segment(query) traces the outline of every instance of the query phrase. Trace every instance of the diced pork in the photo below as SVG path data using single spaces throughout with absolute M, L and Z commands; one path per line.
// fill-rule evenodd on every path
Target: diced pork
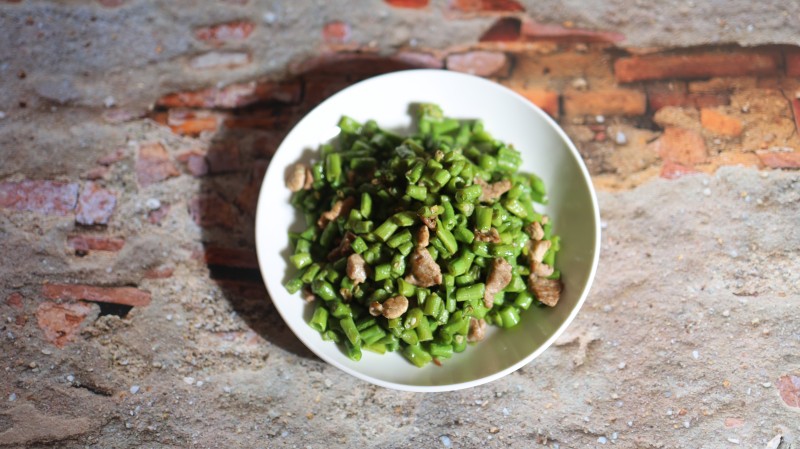
M 310 171 L 306 165 L 302 163 L 296 163 L 288 171 L 286 179 L 286 186 L 290 191 L 295 192 L 302 190 L 306 183 L 307 173 L 310 174 Z M 312 180 L 313 182 L 313 175 Z
M 467 338 L 467 342 L 477 342 L 483 340 L 485 336 L 486 323 L 484 319 L 471 318 L 470 320 L 468 333 Z
M 504 289 L 510 282 L 512 278 L 512 267 L 510 263 L 503 258 L 495 258 L 493 261 L 491 271 L 488 276 L 484 292 L 484 305 L 488 308 L 492 308 L 495 294 Z
M 536 241 L 542 240 L 544 237 L 544 231 L 541 224 L 538 222 L 533 222 L 525 227 L 525 230 L 532 239 Z
M 489 184 L 482 179 L 476 176 L 473 183 L 480 185 L 483 190 L 479 199 L 480 202 L 492 202 L 500 198 L 502 195 L 510 190 L 512 186 L 511 181 L 506 179 Z
M 430 238 L 429 230 L 427 226 L 421 226 L 417 233 L 417 248 L 426 248 L 429 244 L 429 236 Z
M 562 290 L 562 285 L 560 280 L 540 277 L 535 274 L 530 274 L 528 281 L 528 286 L 533 292 L 537 299 L 546 305 L 552 307 L 556 305 L 560 298 L 560 294 Z
M 341 216 L 347 216 L 355 203 L 354 197 L 348 197 L 343 200 L 339 200 L 335 202 L 330 211 L 322 213 L 317 223 L 319 228 L 325 228 L 329 222 L 334 220 Z
M 367 277 L 367 269 L 368 267 L 364 259 L 360 254 L 354 253 L 349 256 L 347 260 L 346 273 L 348 277 L 353 281 L 354 285 L 357 285 L 366 281 Z
M 420 287 L 430 287 L 442 283 L 442 275 L 440 267 L 431 256 L 427 249 L 421 247 L 417 247 L 411 257 L 411 274 L 407 275 L 405 280 L 413 285 Z
M 397 318 L 403 315 L 407 310 L 409 304 L 407 298 L 401 295 L 400 295 L 387 299 L 382 305 L 382 313 L 384 317 L 388 319 L 392 319 Z
M 552 245 L 551 241 L 547 240 L 542 240 L 538 241 L 533 241 L 532 246 L 529 256 L 531 264 L 535 262 L 542 262 L 545 255 Z
M 481 232 L 477 231 L 474 234 L 476 240 L 481 242 L 500 243 L 501 239 L 497 229 L 491 227 L 490 230 L 485 232 Z

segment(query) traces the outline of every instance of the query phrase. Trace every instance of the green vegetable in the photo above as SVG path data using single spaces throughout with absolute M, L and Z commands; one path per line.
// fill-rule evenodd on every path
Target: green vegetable
M 561 243 L 548 219 L 536 210 L 534 203 L 546 204 L 545 183 L 535 175 L 516 173 L 523 159 L 514 147 L 495 139 L 478 121 L 447 118 L 436 104 L 419 104 L 416 116 L 417 133 L 405 138 L 381 129 L 373 120 L 362 123 L 345 116 L 339 122 L 340 134 L 335 140 L 320 147 L 320 160 L 310 165 L 311 188 L 294 193 L 291 202 L 306 217 L 307 229 L 299 233 L 290 233 L 292 275 L 285 285 L 290 294 L 303 290 L 317 298 L 309 324 L 324 340 L 336 342 L 351 360 L 361 360 L 363 349 L 377 354 L 400 352 L 413 364 L 420 367 L 465 351 L 471 321 L 479 318 L 503 328 L 516 326 L 524 317 L 520 314 L 538 302 L 534 291 L 528 289 L 528 276 L 534 271 L 530 231 L 524 229 L 537 221 L 550 245 L 539 262 L 554 268 Z M 511 281 L 499 291 L 488 282 L 493 268 L 501 258 L 508 262 Z M 391 313 L 389 298 L 405 297 L 403 314 L 380 316 Z M 421 276 L 433 276 L 422 284 L 415 271 L 419 264 L 436 264 L 441 278 L 432 275 L 432 266 L 422 269 Z M 363 277 L 348 277 L 348 265 L 363 264 Z M 493 184 L 502 181 L 505 189 L 496 194 Z M 557 268 L 546 280 L 561 279 Z M 491 292 L 494 300 L 491 308 L 484 303 Z M 427 246 L 419 240 L 427 232 Z

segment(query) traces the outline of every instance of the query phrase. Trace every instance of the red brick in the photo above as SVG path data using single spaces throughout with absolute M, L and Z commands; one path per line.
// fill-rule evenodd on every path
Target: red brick
M 0 208 L 34 212 L 49 215 L 67 215 L 76 208 L 78 196 L 78 185 L 74 183 L 34 180 L 27 180 L 18 182 L 0 182 Z
M 796 169 L 800 168 L 800 153 L 796 152 L 780 152 L 760 151 L 756 153 L 762 164 L 769 168 L 782 169 Z
M 208 164 L 206 160 L 206 153 L 199 150 L 189 150 L 177 155 L 176 159 L 180 162 L 184 164 L 188 172 L 194 176 L 198 177 L 206 175 L 209 171 Z
M 667 179 L 675 179 L 687 174 L 693 173 L 697 173 L 698 171 L 692 167 L 690 167 L 677 163 L 669 161 L 665 161 L 662 166 L 660 173 L 660 177 Z
M 101 165 L 106 166 L 110 166 L 124 159 L 126 155 L 126 150 L 123 148 L 119 148 L 102 157 L 98 158 L 96 162 Z
M 252 58 L 249 52 L 219 51 L 213 51 L 196 56 L 189 60 L 190 67 L 201 70 L 212 69 L 228 69 L 240 67 L 251 63 Z
M 571 91 L 564 94 L 564 109 L 566 115 L 609 115 L 634 116 L 643 115 L 646 110 L 646 96 L 638 90 L 617 88 L 617 89 L 594 90 L 582 92 L 578 91 Z
M 703 127 L 716 134 L 734 137 L 741 135 L 743 130 L 742 122 L 737 118 L 723 113 L 715 109 L 704 108 L 700 110 L 701 123 Z
M 76 222 L 83 225 L 106 225 L 110 219 L 116 205 L 116 195 L 109 190 L 99 187 L 95 182 L 86 182 L 81 191 L 78 200 L 78 204 L 76 212 Z
M 134 307 L 141 306 L 147 306 L 151 301 L 151 293 L 132 287 L 102 287 L 89 285 L 75 284 L 55 284 L 45 283 L 42 287 L 42 293 L 45 298 L 52 300 L 70 300 L 74 301 L 83 300 L 97 302 L 120 304 Z
M 800 50 L 796 49 L 792 49 L 794 50 L 787 51 L 785 55 L 786 70 L 786 74 L 791 77 L 800 77 Z
M 791 105 L 797 133 L 800 134 L 800 99 L 796 98 L 792 98 Z
M 661 92 L 648 92 L 648 104 L 652 113 L 664 107 L 670 106 L 699 108 L 708 107 L 722 106 L 730 104 L 730 98 L 727 94 L 699 93 L 675 92 L 659 91 Z
M 682 128 L 672 127 L 667 127 L 659 139 L 654 142 L 654 147 L 656 151 L 665 162 L 670 162 L 682 165 L 687 167 L 691 167 L 699 163 L 705 162 L 708 155 L 704 139 L 700 134 L 694 131 Z
M 238 171 L 241 167 L 240 162 L 240 154 L 238 146 L 235 142 L 219 142 L 214 144 L 208 151 L 205 158 L 206 158 L 209 173 L 221 173 Z
M 148 221 L 152 224 L 160 224 L 168 214 L 171 209 L 171 205 L 163 203 L 158 209 L 152 210 L 148 212 Z
M 113 252 L 120 251 L 123 247 L 125 242 L 124 238 L 118 237 L 110 237 L 99 235 L 90 235 L 75 234 L 68 236 L 67 241 L 68 246 L 77 252 L 84 253 L 84 254 L 90 251 L 106 251 Z
M 61 348 L 74 339 L 78 332 L 82 323 L 92 310 L 91 306 L 84 303 L 74 303 L 58 304 L 51 302 L 44 302 L 38 306 L 36 313 L 37 323 L 42 331 L 46 340 L 58 347 Z
M 170 265 L 162 265 L 157 267 L 152 268 L 146 271 L 143 275 L 144 279 L 163 279 L 172 277 L 175 267 Z
M 236 205 L 242 210 L 249 213 L 254 214 L 255 212 L 260 191 L 262 182 L 268 165 L 268 161 L 260 160 L 255 160 L 250 182 L 243 189 L 236 198 Z
M 742 427 L 745 423 L 746 422 L 742 419 L 737 417 L 727 417 L 724 422 L 724 426 L 727 428 L 733 428 Z
M 229 22 L 197 28 L 195 31 L 195 37 L 200 40 L 214 46 L 221 46 L 229 42 L 239 42 L 247 39 L 251 34 L 255 26 L 252 22 L 243 20 Z
M 323 40 L 329 44 L 336 44 L 348 42 L 350 35 L 350 27 L 347 23 L 340 21 L 332 21 L 324 25 L 322 32 Z
M 274 111 L 270 114 L 262 110 L 259 115 L 237 115 L 228 117 L 224 122 L 224 126 L 229 129 L 255 129 L 268 130 L 287 127 L 294 119 L 289 111 Z
M 742 52 L 710 53 L 700 53 L 676 55 L 669 55 L 659 54 L 619 58 L 614 65 L 616 79 L 620 82 L 628 82 L 676 78 L 683 79 L 735 76 L 766 75 L 775 73 L 780 65 L 780 56 L 774 52 Z
M 510 42 L 519 41 L 521 38 L 521 20 L 513 17 L 505 17 L 496 21 L 479 39 L 482 42 Z
M 231 248 L 213 247 L 209 247 L 205 249 L 205 260 L 206 264 L 224 266 L 237 268 L 258 269 L 258 260 L 255 252 L 251 250 Z
M 450 8 L 458 11 L 470 13 L 475 12 L 525 12 L 525 7 L 515 0 L 450 0 Z
M 514 88 L 515 91 L 542 109 L 550 115 L 557 118 L 560 112 L 559 101 L 559 96 L 557 92 L 552 91 L 545 89 Z
M 399 8 L 404 8 L 417 9 L 424 8 L 428 6 L 429 0 L 383 0 L 391 6 Z
M 216 194 L 201 194 L 191 199 L 189 203 L 189 212 L 193 219 L 199 226 L 206 227 L 215 227 L 217 226 L 230 229 L 234 227 L 236 223 L 236 214 L 234 208 L 227 202 Z
M 570 28 L 559 25 L 551 24 L 543 24 L 529 20 L 522 23 L 521 32 L 524 40 L 531 41 L 577 42 L 590 43 L 616 43 L 624 40 L 625 36 L 619 33 L 604 31 L 597 31 L 574 28 Z
M 140 145 L 138 157 L 135 168 L 139 184 L 143 187 L 157 183 L 180 174 L 170 158 L 164 147 L 159 142 L 151 142 Z
M 494 76 L 507 76 L 509 68 L 509 61 L 507 55 L 501 52 L 479 51 L 473 51 L 471 52 L 452 54 L 447 57 L 446 62 L 447 69 L 485 77 Z
M 783 375 L 778 380 L 776 385 L 781 398 L 787 406 L 795 408 L 800 408 L 800 376 L 794 375 Z
M 176 133 L 182 135 L 197 136 L 204 132 L 212 132 L 218 130 L 221 119 L 219 115 L 209 111 L 180 109 L 171 109 L 167 112 L 166 119 L 166 124 Z
M 15 309 L 20 310 L 24 309 L 23 302 L 23 296 L 17 292 L 12 292 L 6 299 L 6 304 Z
M 286 103 L 291 103 L 299 101 L 301 93 L 301 85 L 298 81 L 280 82 L 261 81 L 261 82 L 252 81 L 246 83 L 234 84 L 219 88 L 212 88 L 196 91 L 173 93 L 164 96 L 157 101 L 157 105 L 172 108 L 181 107 L 192 108 L 237 108 L 264 101 L 276 101 Z
M 109 172 L 109 168 L 105 166 L 97 166 L 99 167 L 94 167 L 85 172 L 81 177 L 88 180 L 100 180 L 105 179 Z

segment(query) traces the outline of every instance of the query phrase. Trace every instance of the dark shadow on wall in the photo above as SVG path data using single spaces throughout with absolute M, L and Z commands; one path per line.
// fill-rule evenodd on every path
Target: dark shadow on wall
M 246 106 L 218 111 L 224 116 L 224 123 L 213 136 L 205 155 L 199 152 L 183 162 L 203 174 L 201 191 L 189 201 L 189 212 L 202 228 L 203 257 L 212 277 L 231 306 L 253 331 L 266 340 L 301 357 L 315 358 L 283 321 L 269 298 L 259 271 L 255 249 L 255 212 L 261 183 L 271 157 L 286 134 L 305 114 L 329 96 L 358 81 L 380 74 L 407 69 L 436 67 L 429 61 L 409 61 L 369 54 L 337 56 L 333 59 L 318 59 L 306 65 L 295 78 L 282 81 L 277 92 Z

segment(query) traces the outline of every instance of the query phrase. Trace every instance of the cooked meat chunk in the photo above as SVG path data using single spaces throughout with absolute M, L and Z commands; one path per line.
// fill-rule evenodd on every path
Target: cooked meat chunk
M 316 298 L 316 297 L 311 291 L 309 288 L 304 288 L 302 292 L 302 296 L 305 301 L 309 303 L 313 302 Z
M 302 163 L 296 163 L 288 171 L 286 179 L 286 186 L 290 191 L 295 192 L 302 190 L 305 186 L 307 177 L 310 171 L 306 165 Z M 312 177 L 312 183 L 313 181 L 313 175 Z
M 329 261 L 334 261 L 338 259 L 351 253 L 352 252 L 351 243 L 355 240 L 357 236 L 351 232 L 347 231 L 340 241 L 336 248 L 331 250 L 327 257 Z
M 491 271 L 488 276 L 484 293 L 484 304 L 487 308 L 491 308 L 493 306 L 494 296 L 508 285 L 512 278 L 512 266 L 506 259 L 498 257 L 493 260 Z
M 542 277 L 548 277 L 554 273 L 554 269 L 553 267 L 543 263 L 534 261 L 532 264 L 532 272 L 536 275 Z
M 544 231 L 541 224 L 538 222 L 533 222 L 525 227 L 525 230 L 532 239 L 536 241 L 542 240 L 544 237 Z
M 374 301 L 370 303 L 369 307 L 369 311 L 370 315 L 375 316 L 380 316 L 382 315 L 384 310 L 383 306 L 380 302 L 376 301 Z
M 334 220 L 341 216 L 346 216 L 350 212 L 356 200 L 352 197 L 348 197 L 343 200 L 339 200 L 335 202 L 330 211 L 322 213 L 317 223 L 319 228 L 325 228 L 329 222 Z
M 366 281 L 367 277 L 367 269 L 368 267 L 364 259 L 360 254 L 354 253 L 349 256 L 347 260 L 346 271 L 347 276 L 353 281 L 354 285 L 357 285 Z
M 382 313 L 384 317 L 388 319 L 392 319 L 397 318 L 403 315 L 407 310 L 409 304 L 407 298 L 401 295 L 400 295 L 387 299 L 382 305 Z
M 407 275 L 405 280 L 413 285 L 426 288 L 432 286 L 442 284 L 442 274 L 439 266 L 431 256 L 427 249 L 421 247 L 417 247 L 411 257 L 411 274 Z
M 417 233 L 417 248 L 426 248 L 429 244 L 429 230 L 427 226 L 421 226 Z
M 528 281 L 528 286 L 534 293 L 537 299 L 546 305 L 552 307 L 556 305 L 560 298 L 560 293 L 562 289 L 561 281 L 556 279 L 548 279 L 540 277 L 535 274 L 530 274 Z
M 547 240 L 542 240 L 538 241 L 534 241 L 529 255 L 531 266 L 535 262 L 542 262 L 545 255 L 552 245 L 551 241 Z
M 483 232 L 476 231 L 474 234 L 476 240 L 481 242 L 500 243 L 501 239 L 497 229 L 492 227 L 489 231 Z
M 477 342 L 483 340 L 485 337 L 486 323 L 484 319 L 470 318 L 469 329 L 467 337 L 467 342 Z
M 436 228 L 436 222 L 435 218 L 419 216 L 421 220 L 429 230 L 435 230 Z
M 305 176 L 303 188 L 305 190 L 310 190 L 312 187 L 314 180 L 313 172 L 311 170 L 307 165 L 305 168 Z
M 486 183 L 483 179 L 476 177 L 473 183 L 480 185 L 483 190 L 479 199 L 480 202 L 492 202 L 500 198 L 505 193 L 510 190 L 512 186 L 511 181 L 506 179 L 490 184 Z

